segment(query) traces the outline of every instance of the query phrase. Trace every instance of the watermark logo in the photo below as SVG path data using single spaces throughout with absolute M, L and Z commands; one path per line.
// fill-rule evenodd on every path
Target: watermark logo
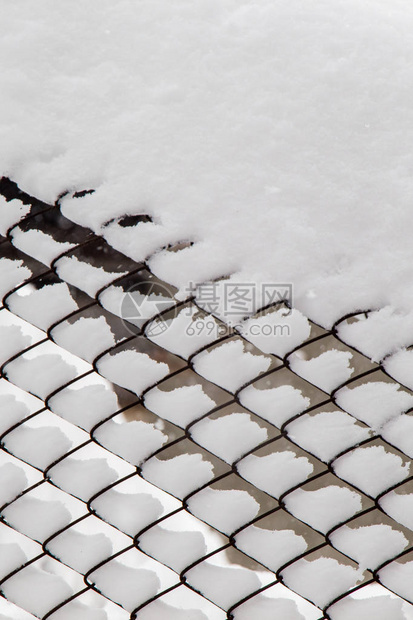
M 206 319 L 196 319 L 188 323 L 185 329 L 185 333 L 189 336 L 199 336 L 202 334 L 209 336 L 213 335 L 217 338 L 234 335 L 234 332 L 238 332 L 243 336 L 247 338 L 268 337 L 289 337 L 291 334 L 291 328 L 290 324 L 284 323 L 277 323 L 266 321 L 234 324 L 230 325 L 225 323 L 219 323 L 212 318 Z
M 284 336 L 289 335 L 290 326 L 279 322 L 280 315 L 276 322 L 269 320 L 263 323 L 262 318 L 250 324 L 245 320 L 257 313 L 258 308 L 275 307 L 282 307 L 282 317 L 288 316 L 291 312 L 292 300 L 292 285 L 266 282 L 259 285 L 257 283 L 224 281 L 210 282 L 199 285 L 191 283 L 185 291 L 188 297 L 193 297 L 197 305 L 207 316 L 200 317 L 201 312 L 194 312 L 194 306 L 190 304 L 182 308 L 178 307 L 174 295 L 177 289 L 155 279 L 148 279 L 137 283 L 125 292 L 121 305 L 121 316 L 129 332 L 136 334 L 141 332 L 143 328 L 149 337 L 160 335 L 168 329 L 180 309 L 188 318 L 185 331 L 187 336 L 201 335 L 202 332 L 219 337 L 238 331 L 248 337 L 247 332 L 252 336 Z

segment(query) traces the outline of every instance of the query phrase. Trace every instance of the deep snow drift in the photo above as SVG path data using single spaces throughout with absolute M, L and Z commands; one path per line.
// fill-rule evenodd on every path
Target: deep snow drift
M 0 170 L 18 182 L 23 189 L 51 202 L 62 191 L 95 188 L 96 192 L 79 199 L 64 198 L 63 211 L 69 217 L 94 228 L 135 258 L 148 255 L 174 241 L 193 240 L 196 244 L 176 254 L 160 251 L 150 262 L 157 274 L 183 287 L 190 280 L 202 281 L 231 273 L 239 281 L 293 282 L 296 306 L 308 316 L 327 325 L 348 311 L 390 306 L 402 313 L 412 311 L 413 290 L 411 233 L 413 108 L 413 10 L 408 0 L 315 0 L 311 4 L 302 0 L 213 0 L 164 2 L 160 0 L 124 1 L 90 0 L 76 7 L 68 0 L 19 1 L 2 6 L 3 37 L 0 42 L 2 93 L 0 100 Z M 148 212 L 155 221 L 124 229 L 113 222 L 102 230 L 100 226 L 118 215 Z

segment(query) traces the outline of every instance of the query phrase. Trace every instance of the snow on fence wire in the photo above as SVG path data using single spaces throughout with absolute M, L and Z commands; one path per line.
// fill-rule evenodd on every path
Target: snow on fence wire
M 182 302 L 174 298 L 174 289 L 85 228 L 63 217 L 57 205 L 47 205 L 23 193 L 9 179 L 2 179 L 0 285 L 3 304 L 0 313 L 0 429 L 1 437 L 0 618 L 87 619 L 191 620 L 220 619 L 346 620 L 378 618 L 401 620 L 413 617 L 413 482 L 409 460 L 413 453 L 411 351 L 404 350 L 376 364 L 360 351 L 368 349 L 374 325 L 368 313 L 344 317 L 329 332 L 279 301 L 258 312 L 248 325 L 289 325 L 288 333 L 263 336 L 259 330 L 225 329 L 219 318 L 208 314 L 195 294 Z M 153 316 L 135 316 L 125 302 L 131 290 L 147 300 Z M 139 224 L 145 216 L 123 218 L 123 226 Z M 160 295 L 165 306 L 149 304 Z M 215 329 L 189 329 L 212 323 Z

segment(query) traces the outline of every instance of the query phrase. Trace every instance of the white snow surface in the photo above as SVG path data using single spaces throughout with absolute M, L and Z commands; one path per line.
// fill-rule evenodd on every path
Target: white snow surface
M 78 305 L 72 297 L 66 283 L 62 282 L 51 285 L 46 285 L 39 289 L 33 287 L 28 290 L 24 288 L 19 293 L 30 293 L 28 294 L 20 294 L 17 292 L 10 297 L 9 302 L 10 310 L 41 329 L 46 330 L 54 323 L 63 318 L 72 312 L 78 309 Z
M 4 504 L 13 500 L 23 491 L 27 484 L 27 478 L 22 468 L 12 463 L 6 462 L 0 468 L 1 483 L 0 494 L 0 503 L 3 507 Z
M 218 566 L 208 560 L 199 564 L 185 574 L 189 584 L 209 599 L 224 609 L 228 609 L 233 604 L 260 588 L 260 581 L 258 575 L 253 571 L 238 566 L 234 567 L 226 567 Z
M 145 251 L 149 253 L 171 240 L 194 239 L 196 245 L 183 251 L 186 265 L 202 280 L 236 271 L 242 280 L 294 281 L 298 309 L 328 324 L 348 311 L 394 304 L 411 311 L 413 288 L 411 276 L 411 164 L 413 57 L 413 10 L 408 0 L 349 0 L 318 0 L 315 5 L 299 0 L 286 3 L 263 0 L 205 0 L 201 5 L 182 0 L 167 6 L 161 0 L 123 1 L 115 7 L 109 0 L 89 0 L 85 9 L 74 10 L 69 0 L 57 4 L 43 0 L 38 5 L 26 0 L 5 6 L 1 21 L 9 35 L 1 41 L 3 92 L 0 105 L 0 168 L 19 182 L 23 189 L 51 202 L 64 190 L 95 188 L 96 192 L 77 199 L 62 199 L 64 214 L 96 229 L 113 217 L 145 211 L 155 216 L 156 222 L 138 225 L 136 234 L 113 223 L 108 227 L 113 237 L 120 229 L 132 248 L 155 227 Z M 190 260 L 200 255 L 209 257 L 208 264 Z M 167 258 L 171 263 L 180 258 L 178 253 Z
M 185 358 L 194 353 L 206 345 L 211 343 L 219 337 L 219 325 L 212 315 L 202 316 L 197 316 L 198 310 L 194 305 L 181 310 L 172 320 L 165 321 L 168 325 L 168 329 L 160 333 L 155 335 L 147 333 L 149 339 L 170 351 Z
M 243 610 L 244 606 L 253 616 L 253 606 L 255 601 L 259 606 L 260 616 L 260 620 L 272 620 L 277 612 L 282 612 L 281 617 L 286 620 L 319 620 L 320 616 L 320 610 L 312 604 L 279 582 L 254 597 L 235 610 L 235 616 L 236 620 L 240 617 L 243 620 L 248 620 L 250 616 L 245 615 L 237 616 L 238 612 Z M 286 599 L 295 604 L 295 610 L 293 605 L 287 605 Z
M 71 520 L 71 515 L 67 508 L 59 501 L 43 501 L 26 494 L 14 502 L 4 510 L 3 514 L 10 525 L 33 539 L 42 542 L 54 533 L 68 525 Z
M 21 327 L 14 325 L 0 325 L 0 340 L 1 344 L 0 353 L 0 364 L 2 364 L 10 358 L 32 344 L 31 336 L 23 334 Z
M 289 385 L 283 385 L 277 388 L 265 389 L 258 389 L 253 385 L 251 385 L 240 392 L 239 397 L 240 401 L 243 405 L 274 425 L 280 426 L 288 420 L 306 409 L 310 403 L 310 399 L 302 395 L 301 391 Z
M 29 255 L 35 258 L 46 265 L 50 265 L 55 258 L 61 254 L 71 249 L 75 244 L 68 242 L 58 242 L 51 236 L 39 230 L 33 229 L 24 231 L 17 226 L 11 234 L 13 245 Z
M 39 568 L 35 565 L 30 565 L 9 579 L 2 587 L 3 591 L 7 598 L 16 604 L 39 617 L 44 615 L 55 606 L 67 599 L 73 594 L 72 588 L 59 576 L 54 575 Z
M 0 579 L 3 579 L 5 576 L 21 566 L 25 563 L 27 559 L 26 555 L 19 545 L 15 543 L 2 543 L 0 546 Z M 5 617 L 0 615 L 0 619 Z
M 121 492 L 114 489 L 110 489 L 95 499 L 92 504 L 94 509 L 102 518 L 130 536 L 134 536 L 138 531 L 159 517 L 162 512 L 162 505 L 160 501 L 149 494 L 140 493 L 136 494 L 126 493 Z
M 398 522 L 407 527 L 413 531 L 413 494 L 399 494 L 395 491 L 391 491 L 380 499 L 380 505 L 386 512 L 389 515 Z
M 311 328 L 310 324 L 307 318 L 297 310 L 293 309 L 288 313 L 283 309 L 266 314 L 258 318 L 250 319 L 241 324 L 240 331 L 243 337 L 250 341 L 265 353 L 271 353 L 283 358 L 289 352 L 306 340 L 310 334 Z
M 30 205 L 24 205 L 19 199 L 14 199 L 7 202 L 2 195 L 0 198 L 0 234 L 5 236 L 10 228 L 15 225 L 25 216 L 30 212 Z
M 59 416 L 89 432 L 95 424 L 116 412 L 119 406 L 117 397 L 115 393 L 111 388 L 111 384 L 95 373 L 78 381 L 59 392 L 49 400 L 50 409 Z
M 107 355 L 100 359 L 98 363 L 98 369 L 101 374 L 117 384 L 134 392 L 139 396 L 146 388 L 160 380 L 168 374 L 169 368 L 167 364 L 163 362 L 158 362 L 145 353 L 130 350 L 126 350 L 112 355 Z
M 28 267 L 24 266 L 22 260 L 13 260 L 6 258 L 0 258 L 0 297 L 2 298 L 7 294 L 15 287 L 19 286 L 21 284 L 33 274 Z
M 170 567 L 175 571 L 180 572 L 195 561 L 205 556 L 207 551 L 203 534 L 198 531 L 173 531 L 167 530 L 159 526 L 156 526 L 145 533 L 139 538 L 139 547 L 146 553 L 157 560 Z
M 12 454 L 34 466 L 43 470 L 51 463 L 62 456 L 72 448 L 72 442 L 61 429 L 56 426 L 49 425 L 41 426 L 32 425 L 28 422 L 19 426 L 8 434 L 4 441 L 7 448 Z
M 44 399 L 55 390 L 76 377 L 78 373 L 76 367 L 66 362 L 60 354 L 39 354 L 35 357 L 35 350 L 33 350 L 14 360 L 7 365 L 6 370 L 6 374 L 7 378 L 19 387 L 27 391 Z
M 401 457 L 385 450 L 383 446 L 371 446 L 358 448 L 338 458 L 334 463 L 333 467 L 336 474 L 340 477 L 349 482 L 367 494 L 374 497 L 386 489 L 401 481 L 409 475 L 410 463 L 408 462 L 404 463 Z
M 413 415 L 402 415 L 387 423 L 381 430 L 382 437 L 391 444 L 396 447 L 409 457 L 413 458 Z
M 155 457 L 149 460 L 142 468 L 142 474 L 147 480 L 168 492 L 181 499 L 193 491 L 210 481 L 213 477 L 213 467 L 209 461 L 204 460 L 201 454 L 182 454 L 168 460 L 161 460 Z
M 202 490 L 188 500 L 188 506 L 190 511 L 196 516 L 214 527 L 220 531 L 228 535 L 242 525 L 253 519 L 259 511 L 259 505 L 255 499 L 246 491 L 234 490 L 217 490 L 209 487 Z
M 236 535 L 235 540 L 237 548 L 243 551 L 269 568 L 275 571 L 290 560 L 298 556 L 307 549 L 307 544 L 304 538 L 296 534 L 291 530 L 276 530 L 272 531 L 251 525 Z
M 177 609 L 165 603 L 161 600 L 156 600 L 150 605 L 146 607 L 139 613 L 142 620 L 160 620 L 163 618 L 168 618 L 168 620 L 208 620 L 207 616 L 200 610 L 192 609 Z
M 112 555 L 112 545 L 110 540 L 106 535 L 101 532 L 93 533 L 89 531 L 87 535 L 76 530 L 76 527 L 71 527 L 54 538 L 47 546 L 54 556 L 76 570 L 84 574 L 89 570 Z
M 147 392 L 144 398 L 145 406 L 159 416 L 181 427 L 185 427 L 191 422 L 197 419 L 215 407 L 216 403 L 203 391 L 202 386 L 198 384 L 176 388 L 171 391 L 164 391 L 156 387 Z
M 413 561 L 408 561 L 403 563 L 395 561 L 389 564 L 379 571 L 379 577 L 383 584 L 394 592 L 405 598 L 413 604 L 413 596 L 411 586 L 413 575 Z
M 240 461 L 237 465 L 237 469 L 240 475 L 257 487 L 278 498 L 284 492 L 298 484 L 306 480 L 313 471 L 313 466 L 306 457 L 297 457 L 293 451 L 280 451 L 264 456 L 258 456 L 251 454 Z
M 74 617 L 78 620 L 108 620 L 107 612 L 103 609 L 95 608 L 89 605 L 87 606 L 75 599 L 65 605 L 56 611 L 53 615 L 53 620 L 72 620 Z
M 140 613 L 143 620 L 162 620 L 164 617 L 173 620 L 225 620 L 225 614 L 222 610 L 193 590 L 187 588 L 179 587 L 156 600 L 144 608 Z
M 75 256 L 64 256 L 56 262 L 56 272 L 62 279 L 86 292 L 89 296 L 94 297 L 99 290 L 110 283 L 118 277 L 125 275 L 125 272 L 119 272 L 113 273 L 105 271 L 102 267 L 96 267 L 79 259 Z
M 404 390 L 400 390 L 400 386 L 396 383 L 378 382 L 370 382 L 353 388 L 344 387 L 336 393 L 335 399 L 338 405 L 356 418 L 364 422 L 377 431 L 388 421 L 398 416 L 413 406 L 413 396 Z
M 160 583 L 156 573 L 150 570 L 142 569 L 138 569 L 125 565 L 117 560 L 113 560 L 94 571 L 91 576 L 100 591 L 109 598 L 120 604 L 130 612 L 136 607 L 147 599 L 153 597 L 157 593 Z
M 289 359 L 290 366 L 293 371 L 305 379 L 329 393 L 343 383 L 349 379 L 354 371 L 349 364 L 352 357 L 352 353 L 340 351 L 334 349 L 321 354 L 317 357 L 308 360 L 302 359 L 298 354 L 293 354 Z
M 349 323 L 344 322 L 338 326 L 338 336 L 344 341 L 362 352 L 371 358 L 373 362 L 378 362 L 386 356 L 391 354 L 401 347 L 413 344 L 413 314 L 410 312 L 405 312 L 397 311 L 390 306 L 387 306 L 377 311 L 369 313 L 366 318 L 364 314 L 356 317 L 358 321 Z
M 146 423 L 140 420 L 134 420 L 124 423 L 120 423 L 113 420 L 109 420 L 95 431 L 95 437 L 101 445 L 133 464 L 138 466 L 154 452 L 162 447 L 167 440 L 167 436 L 165 435 L 152 424 Z
M 358 579 L 360 574 L 357 570 L 351 566 L 341 564 L 336 560 L 331 558 L 324 557 L 311 561 L 304 559 L 299 560 L 291 566 L 286 568 L 282 573 L 286 585 L 316 604 L 321 607 L 323 607 L 343 592 L 356 585 Z
M 397 556 L 403 551 L 408 544 L 408 541 L 402 533 L 392 528 L 388 525 L 380 524 L 375 524 L 357 528 L 352 528 L 345 525 L 331 534 L 330 539 L 334 546 L 348 556 L 357 561 L 361 569 L 375 569 L 387 560 Z
M 413 390 L 413 350 L 409 350 L 401 349 L 401 350 L 385 359 L 383 362 L 383 367 L 388 374 L 404 385 Z
M 190 431 L 191 437 L 200 445 L 230 464 L 257 445 L 263 442 L 267 439 L 268 434 L 266 429 L 260 427 L 257 423 L 252 420 L 250 415 L 245 413 L 231 413 L 233 414 L 216 419 L 205 418 L 193 426 Z
M 122 287 L 118 286 L 112 285 L 106 288 L 99 294 L 98 298 L 103 307 L 109 311 L 117 316 L 121 316 L 122 308 L 122 302 L 125 296 L 125 293 Z
M 91 363 L 96 356 L 111 347 L 115 344 L 115 338 L 104 316 L 95 318 L 81 317 L 73 323 L 65 323 L 55 328 L 52 333 L 54 341 L 62 347 Z
M 271 359 L 260 355 L 256 355 L 244 350 L 244 342 L 240 339 L 227 342 L 208 351 L 204 351 L 195 357 L 193 362 L 195 371 L 209 380 L 230 391 L 234 392 L 244 384 L 268 369 L 271 363 Z
M 304 620 L 304 616 L 299 611 L 294 601 L 281 598 L 275 600 L 267 597 L 258 595 L 245 603 L 235 610 L 234 615 L 235 620 L 250 620 L 251 617 L 258 617 L 262 620 L 272 620 L 277 617 L 287 620 Z
M 107 460 L 103 458 L 91 458 L 84 460 L 72 457 L 67 457 L 52 468 L 49 475 L 52 480 L 58 487 L 71 494 L 87 502 L 93 495 L 116 480 L 117 476 L 117 472 L 109 466 Z
M 361 498 L 359 494 L 349 489 L 332 485 L 312 491 L 309 491 L 299 488 L 286 497 L 284 501 L 288 511 L 301 520 L 308 524 L 315 529 L 325 534 L 334 526 L 343 521 L 351 517 L 362 508 Z
M 15 396 L 11 394 L 0 394 L 0 433 L 3 433 L 25 417 L 31 412 L 24 403 L 15 398 Z
M 324 411 L 314 415 L 304 414 L 289 424 L 286 428 L 289 437 L 306 450 L 314 454 L 323 461 L 329 461 L 342 451 L 351 447 L 368 438 L 372 434 L 370 430 L 357 424 L 356 420 L 346 413 L 341 411 Z
M 351 597 L 347 597 L 332 606 L 328 613 L 333 620 L 353 620 L 357 617 L 357 620 L 384 620 L 405 620 L 412 617 L 404 615 L 403 606 L 403 601 L 389 596 L 374 596 L 364 599 L 356 599 Z

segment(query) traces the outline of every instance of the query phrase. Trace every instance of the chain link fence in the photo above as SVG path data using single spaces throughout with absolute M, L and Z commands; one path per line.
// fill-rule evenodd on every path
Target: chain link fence
M 413 478 L 411 474 L 413 386 L 400 364 L 377 363 L 345 342 L 354 326 L 369 320 L 369 312 L 344 317 L 327 331 L 289 308 L 288 300 L 279 300 L 259 310 L 250 321 L 256 332 L 226 326 L 218 314 L 210 314 L 196 295 L 178 301 L 175 288 L 153 275 L 147 264 L 135 262 L 90 231 L 62 216 L 58 203 L 50 206 L 24 193 L 8 178 L 0 182 L 2 221 L 0 280 L 3 303 L 0 313 L 1 360 L 0 401 L 1 464 L 0 618 L 84 619 L 231 619 L 346 620 L 350 618 L 385 617 L 394 620 L 413 617 Z M 280 316 L 291 331 L 272 340 L 263 338 L 262 325 L 279 325 Z M 120 226 L 135 226 L 150 220 L 144 215 L 123 217 Z M 282 343 L 277 351 L 267 343 Z

